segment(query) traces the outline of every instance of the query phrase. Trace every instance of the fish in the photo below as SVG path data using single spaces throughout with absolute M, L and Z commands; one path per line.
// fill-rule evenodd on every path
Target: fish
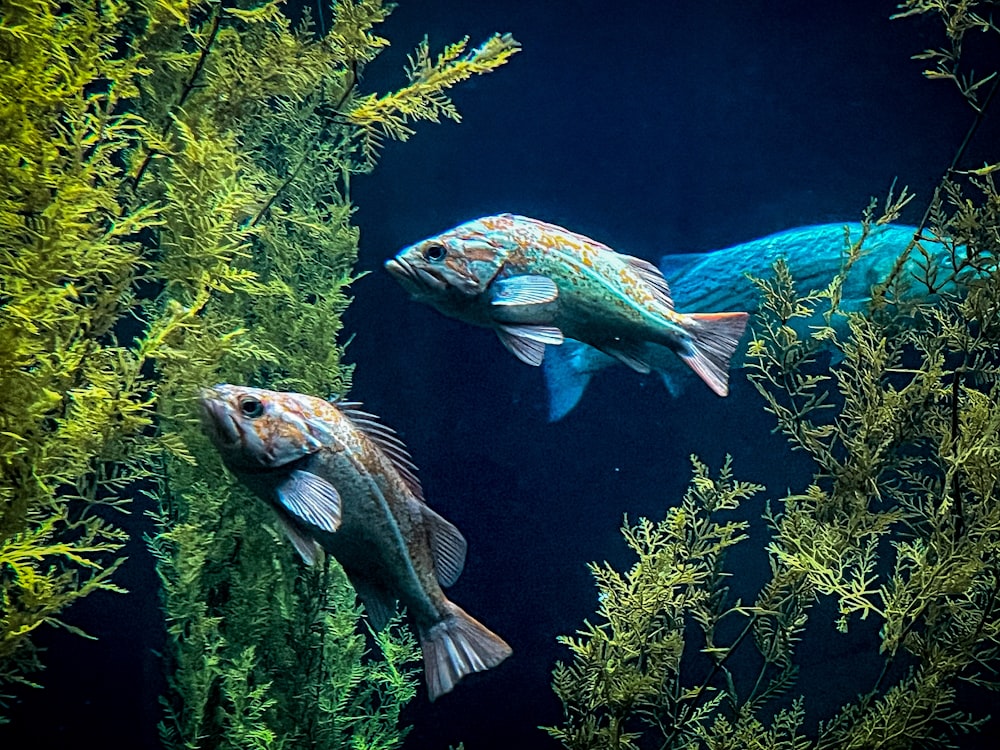
M 447 598 L 441 588 L 454 584 L 463 570 L 468 544 L 457 528 L 428 506 L 411 457 L 394 431 L 354 402 L 333 402 L 309 395 L 227 384 L 201 389 L 200 404 L 202 425 L 228 470 L 274 509 L 279 526 L 306 565 L 314 565 L 324 549 L 341 564 L 376 631 L 383 629 L 401 603 L 418 631 L 428 695 L 432 701 L 451 690 L 463 676 L 497 666 L 513 652 L 506 642 Z
M 744 333 L 749 315 L 744 311 L 701 313 L 677 312 L 666 280 L 656 266 L 643 259 L 619 253 L 602 243 L 559 226 L 523 216 L 503 214 L 478 218 L 405 248 L 384 264 L 388 272 L 417 300 L 429 304 L 445 315 L 495 331 L 502 344 L 523 363 L 541 366 L 547 349 L 559 347 L 569 340 L 581 342 L 641 373 L 649 373 L 664 356 L 677 356 L 719 396 L 728 395 L 728 365 Z
M 824 288 L 843 265 L 846 246 L 862 237 L 861 222 L 841 222 L 796 227 L 722 249 L 701 253 L 667 254 L 660 259 L 659 268 L 674 290 L 675 303 L 682 307 L 738 309 L 757 314 L 760 304 L 759 291 L 748 277 L 768 278 L 774 262 L 782 257 L 788 263 L 800 295 Z M 550 422 L 561 420 L 576 407 L 592 377 L 616 361 L 593 347 L 576 342 L 567 342 L 544 359 L 544 373 L 548 397 L 548 417 Z M 916 233 L 918 227 L 899 224 L 872 225 L 861 256 L 854 264 L 845 279 L 840 306 L 843 312 L 861 312 L 869 300 L 871 287 L 884 279 Z M 681 397 L 692 380 L 687 369 L 677 365 L 676 359 L 650 351 L 650 362 L 672 397 Z M 820 325 L 825 323 L 818 314 L 815 319 L 805 319 L 796 323 L 806 336 L 810 325 Z M 831 321 L 841 334 L 846 333 L 846 317 L 838 316 Z M 917 273 L 916 260 L 914 256 L 904 268 Z

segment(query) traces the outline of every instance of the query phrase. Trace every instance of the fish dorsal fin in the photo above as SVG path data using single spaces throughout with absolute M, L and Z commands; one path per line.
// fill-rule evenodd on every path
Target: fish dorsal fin
M 491 286 L 491 304 L 497 306 L 509 306 L 532 305 L 551 303 L 557 299 L 559 292 L 555 283 L 548 277 L 537 275 L 521 275 L 497 280 Z
M 376 632 L 382 631 L 394 615 L 396 610 L 397 600 L 388 590 L 362 577 L 348 573 L 348 577 L 357 595 L 364 607 L 370 624 Z
M 555 327 L 547 326 L 519 325 L 498 325 L 496 329 L 497 334 L 504 346 L 521 361 L 533 366 L 538 366 L 543 362 L 545 345 L 561 345 L 564 340 L 561 330 Z
M 428 537 L 435 567 L 436 576 L 441 586 L 446 587 L 453 585 L 459 577 L 464 567 L 467 548 L 467 542 L 459 530 L 452 524 L 434 511 L 426 504 L 422 509 L 422 516 L 428 532 Z
M 341 521 L 341 498 L 336 488 L 320 476 L 304 470 L 296 469 L 291 472 L 286 480 L 274 488 L 279 503 L 296 518 L 328 532 L 334 532 L 339 528 Z
M 643 259 L 632 256 L 624 256 L 630 267 L 639 274 L 640 278 L 650 286 L 657 300 L 672 311 L 674 307 L 668 283 L 658 268 L 653 264 Z
M 375 443 L 392 463 L 409 489 L 419 501 L 425 501 L 420 481 L 416 475 L 417 469 L 405 445 L 393 429 L 383 424 L 377 416 L 361 409 L 361 402 L 340 401 L 335 404 L 349 421 Z
M 640 345 L 625 341 L 618 341 L 596 346 L 599 350 L 621 362 L 640 374 L 648 374 L 652 368 L 646 360 L 645 354 L 642 350 Z
M 317 561 L 321 549 L 319 545 L 316 541 L 305 536 L 291 523 L 283 515 L 278 514 L 277 518 L 282 531 L 293 547 L 298 553 L 305 564 L 312 567 Z

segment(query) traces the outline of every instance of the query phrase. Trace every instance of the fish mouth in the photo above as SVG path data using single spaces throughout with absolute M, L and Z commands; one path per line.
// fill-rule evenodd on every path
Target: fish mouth
M 207 434 L 221 444 L 226 445 L 233 445 L 240 442 L 241 436 L 235 421 L 230 415 L 226 407 L 226 403 L 221 393 L 214 388 L 203 388 L 200 392 L 200 398 L 201 420 L 203 428 Z
M 398 256 L 385 262 L 385 269 L 406 287 L 417 293 L 444 292 L 449 286 L 447 282 L 425 269 L 415 266 L 404 258 Z

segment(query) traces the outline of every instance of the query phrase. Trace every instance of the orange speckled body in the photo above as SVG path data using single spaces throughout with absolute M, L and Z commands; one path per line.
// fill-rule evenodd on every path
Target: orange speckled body
M 728 363 L 744 332 L 748 317 L 745 312 L 711 313 L 676 313 L 668 286 L 658 269 L 648 261 L 615 252 L 601 243 L 558 226 L 518 215 L 502 214 L 474 220 L 406 248 L 386 263 L 386 268 L 417 299 L 431 305 L 444 314 L 480 326 L 493 328 L 506 348 L 525 363 L 537 366 L 543 362 L 545 347 L 561 345 L 565 338 L 574 339 L 611 355 L 639 372 L 649 372 L 658 356 L 656 348 L 666 348 L 679 355 L 719 396 L 728 394 Z
M 654 340 L 672 347 L 685 339 L 685 316 L 663 306 L 661 296 L 624 256 L 601 243 L 558 226 L 522 216 L 503 214 L 470 221 L 399 254 L 415 264 L 422 245 L 431 241 L 447 247 L 442 273 L 468 282 L 454 286 L 460 293 L 432 296 L 413 292 L 416 297 L 437 307 L 443 313 L 476 325 L 489 326 L 498 323 L 548 324 L 558 327 L 566 337 L 593 344 L 619 339 Z M 484 296 L 493 281 L 525 274 L 542 275 L 554 281 L 559 290 L 556 302 L 527 309 L 515 306 L 498 309 Z
M 293 466 L 326 479 L 341 494 L 343 507 L 340 527 L 334 532 L 324 531 L 296 518 L 287 519 L 337 558 L 353 581 L 359 578 L 394 592 L 420 624 L 432 623 L 443 617 L 445 597 L 435 577 L 434 566 L 426 541 L 419 484 L 404 477 L 383 450 L 335 405 L 313 396 L 230 386 L 218 386 L 212 390 L 220 419 L 229 420 L 238 441 L 215 441 L 225 462 L 239 477 L 287 518 L 289 512 L 274 500 L 273 488 Z M 263 415 L 252 419 L 240 418 L 239 399 L 250 395 L 263 405 Z
M 424 657 L 429 694 L 432 699 L 450 690 L 464 675 L 496 666 L 512 652 L 506 643 L 445 597 L 441 587 L 453 584 L 464 566 L 466 543 L 459 530 L 427 506 L 407 451 L 391 430 L 353 404 L 335 404 L 307 395 L 222 384 L 202 391 L 201 405 L 204 428 L 232 472 L 275 509 L 280 526 L 305 563 L 314 564 L 320 546 L 337 559 L 363 602 L 372 625 L 380 630 L 402 602 L 417 628 Z

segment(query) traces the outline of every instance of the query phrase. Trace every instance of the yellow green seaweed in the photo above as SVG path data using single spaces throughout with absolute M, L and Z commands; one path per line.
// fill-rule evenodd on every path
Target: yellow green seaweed
M 43 625 L 73 628 L 71 603 L 97 590 L 122 591 L 114 579 L 126 535 L 116 513 L 129 511 L 139 493 L 152 499 L 157 532 L 148 540 L 156 560 L 166 621 L 168 686 L 160 735 L 166 747 L 396 747 L 403 739 L 398 710 L 414 695 L 414 641 L 398 624 L 373 637 L 378 653 L 369 653 L 353 593 L 335 562 L 305 572 L 279 543 L 265 513 L 224 477 L 191 412 L 198 385 L 230 380 L 327 395 L 348 390 L 351 371 L 336 340 L 357 253 L 358 231 L 351 224 L 350 175 L 373 169 L 379 137 L 402 137 L 398 122 L 458 116 L 445 92 L 452 84 L 501 66 L 519 47 L 509 35 L 496 35 L 471 51 L 454 44 L 378 106 L 358 91 L 359 72 L 389 43 L 375 32 L 393 6 L 374 0 L 339 1 L 323 34 L 308 20 L 294 27 L 280 2 L 229 0 L 102 0 L 96 3 L 5 0 L 0 18 L 0 337 L 0 592 L 0 691 L 8 701 L 21 685 L 35 685 L 42 660 L 32 636 Z
M 765 489 L 736 481 L 728 459 L 716 478 L 695 458 L 693 483 L 681 503 L 658 522 L 625 523 L 622 532 L 636 560 L 627 574 L 592 564 L 600 601 L 596 620 L 562 641 L 572 657 L 553 671 L 553 689 L 563 704 L 563 720 L 547 732 L 572 750 L 640 748 L 735 750 L 837 750 L 871 748 L 955 747 L 961 736 L 982 726 L 988 717 L 965 710 L 959 688 L 1000 689 L 1000 275 L 1000 193 L 993 178 L 999 164 L 958 170 L 966 140 L 929 202 L 919 230 L 886 278 L 875 285 L 868 311 L 840 310 L 840 290 L 876 224 L 893 221 L 912 196 L 905 190 L 867 208 L 859 235 L 844 231 L 843 267 L 822 290 L 798 293 L 793 267 L 779 260 L 771 277 L 754 279 L 762 299 L 748 353 L 748 375 L 791 448 L 810 458 L 815 473 L 807 488 L 767 500 L 769 577 L 752 602 L 737 599 L 729 588 L 734 571 L 726 565 L 726 552 L 747 539 L 738 508 Z M 932 62 L 926 77 L 954 82 L 974 113 L 970 136 L 997 88 L 997 74 L 966 71 L 962 59 L 963 40 L 973 30 L 991 35 L 995 47 L 1000 30 L 990 13 L 997 3 L 914 0 L 900 4 L 899 17 L 930 14 L 943 20 L 948 44 L 916 56 Z M 875 676 L 833 714 L 806 720 L 815 696 L 797 694 L 797 652 L 876 628 Z

